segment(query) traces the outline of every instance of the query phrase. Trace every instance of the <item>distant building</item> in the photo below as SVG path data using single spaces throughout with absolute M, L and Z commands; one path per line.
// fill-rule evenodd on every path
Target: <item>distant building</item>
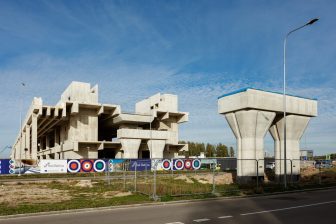
M 177 156 L 179 151 L 188 149 L 188 144 L 178 144 L 178 130 L 179 124 L 188 121 L 188 113 L 178 111 L 178 99 L 176 95 L 159 93 L 135 104 L 135 113 L 128 113 L 122 112 L 120 105 L 108 104 L 102 104 L 98 102 L 98 86 L 91 87 L 89 83 L 72 82 L 63 93 L 59 102 L 54 106 L 44 105 L 41 98 L 34 98 L 20 132 L 12 148 L 11 158 L 16 159 L 62 159 L 101 158 L 171 158 Z
M 305 149 L 304 150 L 300 150 L 300 160 L 313 160 L 314 155 L 313 150 L 309 150 Z

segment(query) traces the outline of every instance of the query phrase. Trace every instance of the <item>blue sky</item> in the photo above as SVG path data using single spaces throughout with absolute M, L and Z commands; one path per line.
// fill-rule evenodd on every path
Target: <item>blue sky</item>
M 334 11 L 336 7 L 336 1 L 251 1 L 208 0 L 180 1 L 144 1 L 140 0 L 128 1 L 56 1 L 28 1 L 0 0 L 0 100 L 2 107 L 0 122 L 0 147 L 13 144 L 19 128 L 19 102 L 22 97 L 24 112 L 28 109 L 33 96 L 41 96 L 45 104 L 55 104 L 66 86 L 73 80 L 100 84 L 100 100 L 105 103 L 121 104 L 123 111 L 133 111 L 135 102 L 158 92 L 179 94 L 180 111 L 190 112 L 190 121 L 182 125 L 180 131 L 180 138 L 184 140 L 215 143 L 222 142 L 230 146 L 235 146 L 235 139 L 223 116 L 217 114 L 217 97 L 224 93 L 248 86 L 269 90 L 278 91 L 282 89 L 283 38 L 288 31 L 303 24 L 314 17 L 319 17 L 321 21 L 294 34 L 288 41 L 287 73 L 288 77 L 288 93 L 319 99 L 319 116 L 311 121 L 302 140 L 301 147 L 314 149 L 316 154 L 336 152 L 336 73 L 336 15 Z M 266 137 L 265 150 L 273 152 L 273 143 L 269 133 Z M 21 93 L 20 82 L 24 82 L 28 85 Z

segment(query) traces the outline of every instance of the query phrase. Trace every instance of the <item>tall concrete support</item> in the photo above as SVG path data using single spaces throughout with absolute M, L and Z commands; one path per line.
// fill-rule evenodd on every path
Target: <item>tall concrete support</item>
M 241 182 L 247 181 L 253 177 L 259 176 L 259 177 L 263 178 L 264 174 L 264 147 L 264 139 L 265 135 L 269 128 L 275 116 L 275 112 L 270 112 L 254 110 L 242 110 L 234 113 L 230 113 L 225 115 L 226 118 L 237 140 L 237 147 L 238 171 L 237 176 Z
M 122 145 L 122 149 L 124 152 L 123 158 L 130 159 L 134 159 L 138 158 L 138 153 L 141 142 L 141 139 L 120 139 L 121 145 Z
M 31 131 L 32 129 L 31 138 L 31 143 L 32 141 L 31 148 L 31 158 L 33 159 L 37 159 L 37 149 L 38 145 L 37 140 L 37 116 L 38 115 L 34 114 L 32 116 L 32 120 Z
M 281 163 L 280 159 L 284 160 L 284 135 L 283 114 L 284 110 L 282 93 L 269 92 L 251 88 L 245 88 L 218 97 L 218 112 L 225 116 L 237 140 L 237 173 L 238 177 L 249 177 L 256 173 L 256 168 L 252 168 L 252 162 L 246 162 L 242 159 L 254 159 L 260 161 L 263 157 L 263 138 L 269 128 L 275 142 L 275 146 L 276 172 L 277 176 L 284 175 L 284 161 Z M 292 171 L 294 175 L 299 174 L 300 170 L 299 158 L 300 158 L 299 152 L 300 148 L 299 143 L 304 131 L 308 124 L 310 118 L 317 116 L 317 100 L 286 95 L 286 110 L 287 116 L 286 129 L 287 165 L 287 171 L 289 175 Z M 260 162 L 258 171 L 259 175 L 263 176 L 263 162 Z
M 150 154 L 151 158 L 160 159 L 164 158 L 163 157 L 163 153 L 165 146 L 165 140 L 148 140 L 147 144 L 149 149 L 150 149 Z
M 290 176 L 296 180 L 300 172 L 300 160 L 299 162 L 300 154 L 300 140 L 309 122 L 310 117 L 294 115 L 287 115 L 286 118 L 286 154 L 287 174 L 290 178 Z M 281 179 L 285 172 L 284 169 L 284 119 L 279 115 L 270 129 L 270 132 L 274 140 L 275 158 L 275 172 L 277 179 Z

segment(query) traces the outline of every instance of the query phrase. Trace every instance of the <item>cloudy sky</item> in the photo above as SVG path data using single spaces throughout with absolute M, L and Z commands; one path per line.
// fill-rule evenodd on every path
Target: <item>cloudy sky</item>
M 178 0 L 88 1 L 84 0 L 52 1 L 28 1 L 0 0 L 0 100 L 1 104 L 0 129 L 0 150 L 7 145 L 12 145 L 19 130 L 20 101 L 23 100 L 23 111 L 27 110 L 34 96 L 41 96 L 45 104 L 55 105 L 66 86 L 73 80 L 87 82 L 100 85 L 100 102 L 120 104 L 123 111 L 134 111 L 134 103 L 158 92 L 178 94 L 180 111 L 190 112 L 190 122 L 181 125 L 180 138 L 186 140 L 215 143 L 221 142 L 235 148 L 235 139 L 223 116 L 217 114 L 217 97 L 225 93 L 248 86 L 274 91 L 282 91 L 283 58 L 283 39 L 288 31 L 305 23 L 315 17 L 321 18 L 317 23 L 293 34 L 288 41 L 287 73 L 289 93 L 318 99 L 319 116 L 311 120 L 310 124 L 301 142 L 301 147 L 312 149 L 318 154 L 336 152 L 336 15 L 336 1 L 308 1 L 264 1 L 196 0 L 190 1 Z M 267 133 L 265 149 L 272 153 L 273 145 L 271 137 Z M 26 88 L 20 88 L 20 82 L 26 82 Z

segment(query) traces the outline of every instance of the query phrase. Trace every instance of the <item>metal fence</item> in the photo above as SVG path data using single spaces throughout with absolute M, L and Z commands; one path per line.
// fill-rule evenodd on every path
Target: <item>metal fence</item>
M 211 194 L 218 195 L 237 195 L 270 192 L 289 189 L 300 189 L 312 187 L 327 186 L 336 186 L 336 168 L 331 166 L 305 161 L 286 159 L 287 176 L 284 175 L 284 170 L 285 164 L 284 160 L 266 159 L 259 160 L 251 159 L 219 158 L 208 158 L 206 159 L 196 159 L 201 162 L 197 166 L 193 166 L 193 159 L 151 160 L 123 160 L 115 164 L 109 163 L 103 173 L 89 173 L 85 174 L 75 173 L 53 176 L 54 179 L 60 178 L 75 179 L 80 179 L 78 178 L 100 180 L 103 185 L 117 191 L 128 191 L 146 195 L 155 200 L 165 197 L 176 197 Z M 10 181 L 6 177 L 2 176 L 0 181 Z M 182 160 L 183 166 L 178 162 Z M 286 177 L 286 188 L 284 184 Z M 166 162 L 169 168 L 165 167 Z
M 238 160 L 223 158 L 211 158 L 209 159 L 202 159 L 202 166 L 198 169 L 185 169 L 177 170 L 173 168 L 169 170 L 158 169 L 159 164 L 163 160 L 155 160 L 151 161 L 151 169 L 139 170 L 129 170 L 129 162 L 125 162 L 125 168 L 122 172 L 123 190 L 136 192 L 147 195 L 155 200 L 165 197 L 176 197 L 196 195 L 214 194 L 219 195 L 233 195 L 269 192 L 290 189 L 300 189 L 312 187 L 327 186 L 336 185 L 336 168 L 324 166 L 318 166 L 314 163 L 305 161 L 288 159 L 287 162 L 286 189 L 284 183 L 285 179 L 284 170 L 284 160 L 265 159 L 261 160 L 244 159 Z M 108 184 L 114 184 L 120 182 L 121 175 L 107 178 Z M 241 169 L 237 172 L 237 166 L 241 166 Z

